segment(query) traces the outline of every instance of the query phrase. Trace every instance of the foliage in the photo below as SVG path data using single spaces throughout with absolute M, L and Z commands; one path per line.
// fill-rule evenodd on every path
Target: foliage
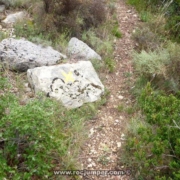
M 45 19 L 48 18 L 49 20 L 45 22 L 44 21 L 43 16 L 42 18 L 42 22 L 40 23 L 46 23 L 47 31 L 48 29 L 49 23 L 53 22 L 54 27 L 58 30 L 57 31 L 63 32 L 65 28 L 66 29 L 70 29 L 72 37 L 73 36 L 80 37 L 80 34 L 85 30 L 87 30 L 92 27 L 96 27 L 102 22 L 106 19 L 105 9 L 105 5 L 102 0 L 96 1 L 92 1 L 88 0 L 84 1 L 76 0 L 55 0 L 57 1 L 51 0 L 43 0 L 45 4 L 45 9 L 46 15 L 47 15 Z
M 179 96 L 175 96 L 171 94 L 167 96 L 167 95 L 161 92 L 153 91 L 149 83 L 142 92 L 142 93 L 138 100 L 139 105 L 144 115 L 144 119 L 142 116 L 140 120 L 134 120 L 129 129 L 128 134 L 127 142 L 125 146 L 125 155 L 126 159 L 124 161 L 128 164 L 133 167 L 133 176 L 139 179 L 175 179 L 175 180 L 179 178 L 180 174 L 180 122 L 179 118 L 180 110 L 180 103 Z
M 0 34 L 0 41 L 1 41 L 6 38 L 7 38 L 7 34 L 1 31 Z
M 76 109 L 68 110 L 65 108 L 58 102 L 54 100 L 46 98 L 40 94 L 32 100 L 30 100 L 24 105 L 20 105 L 19 100 L 16 96 L 9 92 L 10 88 L 7 83 L 7 79 L 0 76 L 0 129 L 0 179 L 41 179 L 48 179 L 53 177 L 53 168 L 58 167 L 61 169 L 69 169 L 73 170 L 79 167 L 76 159 L 83 141 L 85 133 L 83 125 L 86 119 L 90 119 L 94 117 L 99 106 L 105 103 L 104 98 L 102 103 L 101 101 L 94 104 L 89 103 L 80 108 Z
M 82 36 L 82 40 L 92 47 L 94 49 L 96 49 L 97 53 L 101 55 L 103 58 L 103 63 L 96 62 L 96 67 L 99 67 L 99 69 L 102 69 L 106 67 L 109 72 L 113 72 L 115 67 L 115 64 L 113 56 L 113 37 L 110 33 L 109 35 L 110 29 L 106 23 L 104 23 L 99 27 L 95 29 L 90 29 L 87 31 L 83 32 Z M 95 63 L 92 64 L 95 65 Z
M 119 29 L 119 24 L 117 24 L 119 23 L 115 24 L 112 30 L 112 33 L 115 37 L 120 38 L 122 37 L 122 35 Z
M 40 43 L 43 44 L 51 45 L 52 41 L 51 43 L 51 34 L 46 34 L 42 33 L 40 29 L 38 27 L 33 21 L 29 20 L 26 20 L 25 18 L 25 20 L 21 22 L 17 22 L 14 26 L 15 29 L 15 33 L 17 37 L 23 37 L 35 43 L 40 44 Z
M 136 47 L 136 51 L 140 52 L 141 50 L 152 51 L 157 50 L 161 45 L 162 39 L 156 34 L 151 31 L 149 27 L 138 27 L 140 28 L 136 29 L 132 36 L 132 38 L 136 41 L 137 45 Z
M 132 37 L 136 42 L 136 49 L 138 52 L 142 50 L 151 51 L 158 50 L 156 49 L 160 47 L 160 43 L 162 42 L 161 38 L 151 31 L 150 28 L 146 27 L 141 27 L 137 29 L 136 30 L 133 34 Z
M 141 17 L 143 21 L 148 21 L 149 18 L 148 17 L 149 12 L 157 14 L 158 13 L 163 15 L 166 20 L 164 23 L 165 23 L 165 26 L 164 31 L 168 31 L 171 39 L 172 37 L 176 42 L 180 42 L 180 10 L 179 12 L 180 5 L 180 1 L 178 0 L 173 1 L 165 0 L 151 0 L 147 1 L 141 0 L 128 0 L 129 4 L 134 5 L 141 14 Z M 154 18 L 156 18 L 155 16 Z
M 155 51 L 151 51 L 147 52 L 143 50 L 139 53 L 135 52 L 134 55 L 134 64 L 136 69 L 136 73 L 142 77 L 142 76 L 148 80 L 146 81 L 151 81 L 153 85 L 157 87 L 158 88 L 166 90 L 168 92 L 177 92 L 180 87 L 179 68 L 180 58 L 180 47 L 179 45 L 175 43 L 170 42 L 163 48 L 159 48 L 159 49 Z

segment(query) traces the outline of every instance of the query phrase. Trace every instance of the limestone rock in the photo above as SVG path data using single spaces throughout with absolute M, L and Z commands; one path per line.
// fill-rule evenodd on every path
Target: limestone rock
M 24 39 L 19 39 L 19 40 L 11 38 L 7 38 L 9 39 L 4 39 L 0 44 L 0 62 L 7 66 L 12 70 L 20 71 L 21 72 L 26 71 L 26 70 L 31 68 L 43 66 L 54 65 L 58 63 L 63 59 L 67 57 L 66 56 L 57 51 L 56 51 L 51 47 L 42 47 L 41 45 L 37 45 L 31 42 Z
M 73 58 L 79 60 L 92 60 L 94 59 L 101 60 L 100 54 L 99 56 L 93 49 L 92 49 L 86 44 L 78 39 L 74 37 L 72 38 L 71 39 L 68 44 L 68 56 L 69 54 L 70 58 Z
M 41 67 L 27 70 L 27 75 L 29 83 L 36 93 L 40 91 L 45 92 L 47 96 L 53 97 L 62 102 L 65 107 L 70 108 L 76 108 L 81 106 L 85 103 L 90 102 L 94 102 L 100 98 L 104 91 L 104 87 L 94 69 L 90 61 L 80 61 L 73 64 L 63 64 L 55 66 Z
M 27 15 L 27 13 L 23 11 L 19 11 L 21 12 L 12 13 L 14 14 L 9 14 L 2 22 L 7 25 L 16 23 L 18 21 L 22 21 Z

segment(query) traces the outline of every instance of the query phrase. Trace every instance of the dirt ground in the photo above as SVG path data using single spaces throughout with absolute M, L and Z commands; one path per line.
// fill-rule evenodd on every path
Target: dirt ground
M 114 72 L 106 75 L 104 84 L 106 88 L 110 91 L 110 96 L 106 105 L 102 107 L 99 111 L 98 116 L 94 121 L 90 121 L 86 124 L 88 131 L 88 139 L 84 145 L 79 159 L 82 165 L 82 169 L 91 170 L 123 170 L 127 175 L 115 176 L 91 176 L 83 177 L 83 179 L 106 180 L 130 180 L 131 178 L 126 170 L 123 166 L 117 168 L 117 162 L 119 162 L 121 157 L 124 155 L 120 153 L 123 142 L 124 143 L 126 136 L 126 128 L 131 117 L 127 112 L 119 112 L 116 107 L 120 104 L 127 107 L 132 104 L 132 99 L 130 91 L 133 85 L 133 73 L 132 60 L 131 55 L 135 45 L 131 37 L 133 32 L 137 27 L 137 26 L 140 21 L 137 13 L 133 7 L 128 6 L 124 0 L 117 0 L 117 13 L 119 24 L 119 28 L 122 33 L 122 38 L 118 39 L 115 44 L 115 48 L 114 55 L 116 63 L 116 68 Z

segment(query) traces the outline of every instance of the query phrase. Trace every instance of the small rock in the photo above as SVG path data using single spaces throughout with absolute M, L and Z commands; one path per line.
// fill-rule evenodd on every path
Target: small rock
M 92 162 L 92 159 L 90 158 L 88 158 L 88 162 Z
M 121 134 L 121 140 L 125 140 L 125 135 L 123 134 Z
M 93 127 L 92 129 L 91 127 L 89 137 L 91 137 L 94 133 L 95 132 Z
M 124 97 L 120 95 L 120 96 L 117 97 L 122 100 Z
M 93 166 L 94 165 L 90 164 L 86 167 L 88 168 L 92 168 Z
M 92 151 L 91 149 L 89 154 L 97 154 L 97 153 L 93 148 Z
M 119 123 L 119 120 L 116 119 L 115 122 L 118 123 Z
M 122 120 L 124 118 L 122 116 L 118 117 Z
M 28 87 L 24 90 L 27 92 L 31 92 L 31 88 Z
M 92 164 L 92 166 L 96 167 L 96 165 L 93 161 Z
M 24 83 L 24 85 L 27 89 L 28 86 L 28 83 Z
M 129 10 L 128 9 L 127 13 L 131 13 L 133 11 Z
M 117 142 L 117 147 L 120 148 L 121 146 L 121 142 Z

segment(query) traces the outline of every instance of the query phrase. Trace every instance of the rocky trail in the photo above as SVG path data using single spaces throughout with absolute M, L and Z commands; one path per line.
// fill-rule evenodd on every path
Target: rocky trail
M 106 105 L 101 108 L 98 113 L 97 117 L 94 121 L 90 121 L 86 124 L 88 131 L 89 138 L 84 145 L 79 159 L 82 165 L 82 169 L 91 170 L 125 170 L 123 166 L 118 168 L 117 165 L 118 159 L 121 158 L 118 154 L 121 152 L 121 147 L 124 142 L 126 133 L 125 132 L 127 125 L 130 120 L 128 113 L 124 112 L 118 112 L 117 108 L 121 103 L 124 107 L 130 105 L 132 102 L 130 91 L 133 85 L 133 70 L 131 56 L 132 51 L 135 45 L 131 37 L 133 32 L 136 28 L 139 22 L 139 18 L 136 11 L 130 6 L 128 6 L 124 0 L 118 0 L 117 3 L 117 14 L 120 27 L 119 27 L 122 34 L 122 38 L 116 40 L 115 49 L 114 55 L 116 63 L 116 68 L 114 72 L 110 74 L 106 75 L 106 79 L 104 83 L 105 87 L 110 91 L 110 96 Z M 126 175 L 120 176 L 94 176 L 84 177 L 84 179 L 99 179 L 97 180 L 106 179 L 111 180 L 130 179 L 130 176 Z M 123 154 L 119 155 L 123 157 Z

